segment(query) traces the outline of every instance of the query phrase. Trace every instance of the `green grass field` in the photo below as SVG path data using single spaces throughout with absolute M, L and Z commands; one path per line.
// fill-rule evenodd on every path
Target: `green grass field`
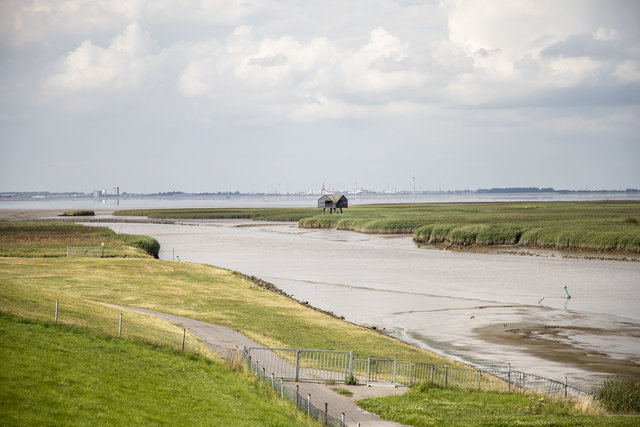
M 182 354 L 174 350 L 106 336 L 85 330 L 0 316 L 0 358 L 2 365 L 0 372 L 0 425 L 166 425 L 285 426 L 319 425 L 306 417 L 286 400 L 278 398 L 275 392 L 251 376 L 243 375 L 221 362 L 214 362 L 202 357 Z
M 117 308 L 103 303 L 118 304 L 152 309 L 232 327 L 266 346 L 325 349 L 354 350 L 356 357 L 382 357 L 433 363 L 452 362 L 367 329 L 350 324 L 259 287 L 241 274 L 205 265 L 156 260 L 149 257 L 127 258 L 7 257 L 0 259 L 0 322 L 0 386 L 0 423 L 4 425 L 62 424 L 195 424 L 218 425 L 306 425 L 307 421 L 283 402 L 274 400 L 272 394 L 254 381 L 222 365 L 216 355 L 193 336 L 188 336 L 186 353 L 179 352 L 182 328 L 158 318 Z M 587 414 L 569 403 L 548 401 L 551 412 L 526 396 L 460 391 L 423 387 L 396 401 L 389 398 L 362 402 L 364 407 L 386 417 L 415 425 L 468 424 L 505 425 L 509 424 L 564 425 L 637 424 L 638 418 L 609 418 Z M 46 228 L 40 236 L 33 230 L 32 249 L 45 254 L 56 245 L 43 237 L 52 235 Z M 72 227 L 68 233 L 58 231 L 60 236 L 71 234 L 92 236 L 96 229 L 66 224 L 59 227 Z M 21 239 L 5 241 L 4 251 L 20 253 Z M 116 338 L 119 314 L 125 311 L 123 339 Z M 56 299 L 60 299 L 59 326 L 52 325 Z M 124 247 L 120 253 L 127 257 L 130 250 Z M 17 317 L 34 321 L 16 321 Z
M 513 245 L 542 248 L 603 251 L 640 252 L 640 202 L 630 201 L 600 201 L 596 202 L 525 202 L 503 203 L 456 203 L 381 205 L 361 205 L 348 208 L 342 214 L 322 215 L 319 209 L 308 208 L 218 209 L 179 209 L 118 211 L 116 215 L 144 215 L 154 218 L 210 219 L 215 218 L 247 218 L 261 220 L 296 220 L 302 228 L 328 228 L 369 233 L 394 234 L 412 234 L 415 241 L 419 243 L 467 246 Z
M 425 383 L 414 387 L 404 395 L 358 400 L 359 406 L 386 419 L 413 426 L 510 426 L 515 425 L 544 426 L 637 426 L 640 422 L 640 416 L 603 416 L 602 411 L 590 410 L 596 414 L 589 414 L 579 405 L 561 400 L 526 394 L 510 394 L 443 388 Z
M 63 257 L 67 255 L 67 247 L 100 247 L 104 242 L 104 257 L 147 257 L 152 256 L 157 258 L 160 246 L 156 240 L 147 236 L 141 236 L 118 234 L 107 227 L 87 227 L 77 224 L 62 222 L 0 222 L 0 257 Z
M 346 350 L 354 350 L 357 357 L 385 357 L 424 362 L 445 363 L 445 359 L 415 348 L 365 328 L 357 326 L 309 308 L 293 300 L 258 287 L 243 276 L 230 271 L 200 264 L 144 259 L 90 258 L 0 258 L 0 310 L 11 315 L 47 320 L 53 320 L 56 299 L 60 300 L 60 320 L 83 326 L 96 316 L 102 320 L 98 323 L 113 331 L 118 310 L 98 304 L 100 302 L 145 308 L 192 318 L 234 328 L 266 346 Z

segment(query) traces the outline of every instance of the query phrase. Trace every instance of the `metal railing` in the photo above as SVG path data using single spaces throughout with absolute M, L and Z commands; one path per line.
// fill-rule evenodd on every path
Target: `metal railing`
M 350 372 L 350 361 L 354 359 L 351 352 L 342 351 L 296 349 L 251 347 L 246 349 L 253 362 L 259 361 L 261 366 L 269 373 L 277 373 L 277 377 L 287 380 L 304 381 L 344 381 Z
M 383 384 L 408 386 L 424 382 L 429 382 L 443 386 L 490 391 L 518 393 L 533 392 L 550 396 L 581 399 L 593 397 L 591 393 L 568 384 L 567 376 L 562 382 L 523 372 L 512 370 L 508 363 L 506 369 L 492 368 L 479 369 L 471 367 L 409 362 L 392 359 L 371 358 L 365 359 L 353 359 L 353 352 L 322 350 L 271 348 L 247 348 L 244 353 L 246 358 L 253 363 L 259 362 L 266 373 L 273 373 L 276 378 L 299 381 L 346 381 L 350 380 L 369 385 Z
M 269 374 L 265 368 L 257 361 L 252 363 L 247 357 L 248 368 L 257 375 L 258 379 L 270 385 L 281 398 L 286 398 L 295 403 L 296 407 L 311 417 L 326 425 L 338 427 L 346 427 L 346 416 L 343 412 L 340 418 L 330 415 L 327 402 L 317 407 L 318 402 L 312 399 L 311 394 L 304 395 L 300 393 L 298 384 L 294 387 L 285 384 L 283 378 L 277 377 L 273 373 Z

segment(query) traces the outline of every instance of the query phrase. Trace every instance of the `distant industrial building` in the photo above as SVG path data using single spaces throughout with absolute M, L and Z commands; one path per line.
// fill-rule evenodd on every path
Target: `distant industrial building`
M 120 195 L 120 191 L 119 186 L 114 186 L 116 187 L 112 187 L 111 192 L 108 192 L 106 188 L 101 190 L 94 190 L 91 194 L 95 197 L 119 197 Z

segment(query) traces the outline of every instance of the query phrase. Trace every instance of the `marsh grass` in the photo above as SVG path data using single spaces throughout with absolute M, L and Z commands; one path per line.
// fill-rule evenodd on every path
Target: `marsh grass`
M 452 425 L 458 426 L 479 425 L 505 426 L 516 425 L 569 426 L 596 425 L 612 425 L 631 426 L 638 425 L 639 417 L 616 417 L 592 415 L 583 412 L 579 403 L 549 398 L 531 394 L 513 394 L 467 390 L 452 388 L 445 388 L 429 383 L 425 383 L 411 387 L 410 391 L 403 395 L 363 399 L 356 403 L 364 409 L 377 414 L 386 419 L 408 425 L 419 426 Z
M 145 257 L 152 256 L 157 258 L 160 246 L 156 239 L 148 236 L 141 236 L 118 234 L 107 227 L 89 227 L 78 224 L 63 222 L 0 222 L 0 257 L 66 257 L 66 246 L 87 247 L 100 247 L 103 242 L 105 246 L 104 251 L 104 257 Z
M 273 425 L 283 426 L 318 425 L 306 417 L 287 400 L 278 398 L 273 390 L 251 377 L 238 375 L 230 366 L 191 354 L 186 354 L 173 350 L 115 338 L 82 329 L 0 316 L 0 359 L 3 365 L 0 374 L 0 425 L 236 425 L 240 426 Z
M 96 212 L 89 210 L 76 210 L 74 211 L 66 211 L 61 214 L 61 216 L 94 216 Z
M 640 381 L 627 377 L 613 377 L 605 380 L 601 388 L 596 393 L 596 398 L 600 404 L 604 406 L 607 410 L 617 413 L 631 413 L 636 414 L 640 413 Z
M 178 209 L 123 211 L 115 213 L 125 215 L 147 215 L 154 218 L 245 218 L 265 220 L 297 220 L 300 227 L 309 228 L 349 230 L 366 233 L 393 234 L 413 234 L 414 241 L 422 243 L 466 246 L 477 245 L 517 245 L 544 248 L 604 251 L 640 252 L 640 228 L 636 219 L 640 216 L 640 201 L 599 201 L 595 202 L 527 202 L 505 203 L 451 203 L 384 205 L 364 205 L 352 206 L 339 215 L 322 215 L 319 209 L 311 208 L 219 209 Z

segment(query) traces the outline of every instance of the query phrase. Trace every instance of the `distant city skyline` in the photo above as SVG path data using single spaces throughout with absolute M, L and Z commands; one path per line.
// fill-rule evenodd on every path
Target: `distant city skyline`
M 455 190 L 502 187 L 551 187 L 570 190 L 621 190 L 640 187 L 640 2 L 628 0 L 511 1 L 429 0 L 418 2 L 400 0 L 308 1 L 152 1 L 113 2 L 52 0 L 44 2 L 26 0 L 0 2 L 0 191 L 92 192 L 117 186 L 129 193 L 240 191 L 244 193 L 303 192 L 331 184 L 337 189 L 365 188 L 376 191 Z

